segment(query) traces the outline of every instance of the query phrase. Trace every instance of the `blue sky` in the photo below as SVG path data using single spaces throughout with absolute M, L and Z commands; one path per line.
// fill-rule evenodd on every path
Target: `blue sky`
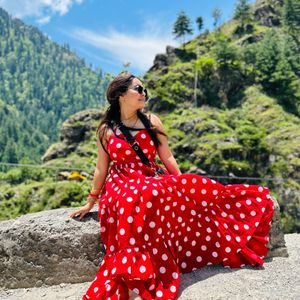
M 156 54 L 164 53 L 167 45 L 177 46 L 178 42 L 172 37 L 172 27 L 180 10 L 185 11 L 192 21 L 194 26 L 194 37 L 198 34 L 195 21 L 198 16 L 202 16 L 204 20 L 204 28 L 212 29 L 213 25 L 212 10 L 218 7 L 222 12 L 222 22 L 231 18 L 237 0 L 211 0 L 207 1 L 195 0 L 154 0 L 150 1 L 120 0 L 6 0 L 0 0 L 0 6 L 6 10 L 13 16 L 20 18 L 26 23 L 37 27 L 54 41 L 60 44 L 69 44 L 71 49 L 75 52 L 94 68 L 100 67 L 103 71 L 118 74 L 123 68 L 124 63 L 130 62 L 129 70 L 137 75 L 141 75 L 151 67 Z M 256 1 L 250 0 L 249 4 Z

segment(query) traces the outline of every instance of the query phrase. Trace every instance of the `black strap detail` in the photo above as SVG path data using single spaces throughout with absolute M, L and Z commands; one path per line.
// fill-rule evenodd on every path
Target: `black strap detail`
M 118 127 L 122 133 L 123 133 L 126 140 L 134 150 L 141 159 L 143 163 L 149 166 L 151 166 L 149 159 L 147 158 L 138 144 L 135 140 L 135 139 L 124 124 L 121 121 Z

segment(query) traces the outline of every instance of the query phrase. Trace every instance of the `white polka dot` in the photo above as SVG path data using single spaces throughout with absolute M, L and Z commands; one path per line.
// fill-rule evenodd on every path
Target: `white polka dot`
M 218 253 L 216 252 L 212 252 L 212 256 L 215 257 L 219 256 L 218 255 Z
M 163 253 L 162 258 L 164 261 L 168 260 L 168 257 L 165 253 L 164 255 Z
M 261 202 L 263 200 L 259 197 L 258 197 L 255 199 L 259 202 Z
M 239 226 L 236 224 L 235 223 L 234 228 L 235 230 L 239 230 Z
M 187 182 L 187 180 L 186 179 L 182 179 L 181 182 L 182 184 L 186 184 Z
M 135 239 L 134 238 L 130 238 L 130 244 L 133 245 L 135 244 Z
M 131 153 L 131 151 L 130 150 L 126 150 L 125 153 L 126 155 L 130 155 Z
M 152 251 L 155 256 L 158 252 L 159 251 L 155 248 L 153 248 Z
M 110 251 L 114 251 L 115 248 L 112 244 L 110 247 Z
M 255 216 L 256 214 L 257 213 L 253 210 L 250 212 L 251 216 Z
M 184 262 L 182 262 L 181 265 L 182 268 L 186 268 L 187 266 L 188 265 Z
M 213 190 L 213 195 L 217 195 L 218 194 L 218 190 Z
M 211 237 L 210 236 L 206 236 L 206 241 L 210 241 L 211 239 Z
M 125 230 L 126 229 L 122 228 L 120 230 L 120 235 L 124 235 L 125 234 Z
M 247 231 L 249 228 L 250 227 L 246 224 L 244 224 L 244 227 Z
M 230 235 L 226 235 L 226 238 L 229 242 L 231 240 L 231 236 Z
M 225 204 L 225 206 L 228 210 L 229 209 L 231 208 L 230 204 Z
M 152 207 L 152 203 L 151 202 L 147 202 L 146 206 L 148 207 L 146 208 L 151 208 Z
M 240 212 L 240 216 L 242 219 L 245 218 L 245 214 L 241 213 Z
M 236 203 L 236 207 L 240 208 L 241 207 L 241 203 L 237 202 Z
M 116 270 L 116 268 L 115 266 L 112 270 L 112 274 L 115 274 Z
M 247 201 L 246 199 L 246 204 L 249 205 L 253 204 L 252 203 L 252 201 L 248 199 Z
M 206 182 L 208 181 L 204 178 L 202 178 L 203 185 L 204 184 L 208 183 Z
M 152 229 L 153 228 L 155 227 L 155 222 L 151 221 L 149 225 Z
M 186 254 L 186 256 L 190 257 L 191 255 L 191 251 L 187 251 Z
M 170 288 L 170 291 L 174 293 L 176 292 L 176 288 L 173 284 Z
M 221 243 L 217 242 L 215 244 L 217 248 L 220 248 L 220 244 Z
M 122 144 L 121 146 L 121 143 L 117 143 L 116 146 L 117 148 L 121 148 Z
M 147 242 L 149 240 L 149 236 L 150 235 L 146 234 L 145 233 L 144 238 Z
M 143 134 L 142 133 L 141 138 L 145 139 L 147 137 L 145 136 L 147 135 Z
M 201 262 L 202 261 L 202 257 L 201 256 L 197 256 L 196 260 L 198 261 L 196 262 Z
M 242 192 L 241 190 L 241 195 L 245 195 L 246 193 L 246 191 L 244 189 Z
M 202 189 L 201 192 L 202 194 L 206 194 L 207 193 L 206 189 Z
M 131 197 L 127 197 L 126 201 L 127 199 L 127 202 L 132 202 L 133 200 L 133 198 Z
M 207 206 L 207 202 L 206 201 L 202 201 L 201 203 L 203 207 L 204 205 L 204 207 Z
M 164 274 L 166 272 L 166 268 L 164 267 L 160 267 L 160 270 L 159 268 L 160 273 Z
M 99 288 L 97 287 L 94 288 L 94 293 L 96 293 L 97 292 Z
M 192 182 L 194 185 L 197 181 L 197 179 L 195 178 L 194 179 L 193 177 Z
M 133 217 L 131 216 L 130 215 L 127 219 L 128 223 L 132 223 L 133 221 Z
M 139 270 L 140 270 L 141 273 L 144 273 L 146 271 L 146 267 L 142 265 Z
M 263 187 L 260 186 L 258 189 L 259 192 L 263 192 Z
M 127 262 L 127 257 L 123 257 L 122 262 L 124 264 L 128 263 Z
M 105 270 L 103 273 L 104 276 L 106 277 L 108 274 L 108 270 Z
M 201 250 L 206 251 L 207 249 L 208 248 L 204 245 L 202 245 L 201 248 Z
M 178 273 L 174 272 L 172 274 L 173 279 L 177 279 L 178 277 Z
M 158 194 L 158 191 L 156 190 L 152 190 L 152 194 L 155 196 L 159 195 Z
M 139 289 L 135 288 L 133 290 L 134 293 L 139 294 Z
M 193 187 L 191 190 L 190 188 L 190 193 L 194 194 L 195 193 L 195 189 Z
M 227 253 L 231 252 L 231 248 L 230 247 L 226 247 L 225 250 Z
M 163 295 L 162 291 L 157 291 L 156 294 L 157 297 L 162 297 Z
M 235 237 L 235 238 L 237 242 L 240 242 L 241 240 L 242 239 L 238 236 Z

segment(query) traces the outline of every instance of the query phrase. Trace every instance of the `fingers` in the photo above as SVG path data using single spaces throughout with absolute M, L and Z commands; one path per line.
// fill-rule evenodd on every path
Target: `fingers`
M 74 217 L 78 217 L 78 215 L 80 220 L 85 216 L 87 212 L 86 211 L 78 210 L 74 212 L 69 215 L 69 217 L 74 218 Z

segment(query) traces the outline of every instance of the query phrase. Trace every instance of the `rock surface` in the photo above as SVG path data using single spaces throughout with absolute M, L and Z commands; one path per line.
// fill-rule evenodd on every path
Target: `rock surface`
M 2 221 L 0 228 L 0 286 L 7 288 L 38 287 L 44 284 L 49 285 L 54 285 L 62 283 L 78 283 L 92 280 L 100 265 L 104 252 L 104 247 L 100 239 L 100 227 L 98 221 L 97 206 L 80 222 L 78 218 L 72 219 L 68 216 L 75 208 L 63 209 L 58 209 L 25 215 L 20 217 L 15 220 Z M 287 256 L 287 250 L 285 246 L 284 238 L 279 221 L 279 207 L 275 200 L 275 208 L 276 212 L 271 225 L 271 233 L 268 245 L 270 250 L 267 257 L 280 256 Z
M 236 299 L 255 300 L 253 299 L 268 300 L 281 299 L 292 300 L 299 299 L 300 291 L 300 275 L 300 234 L 286 234 L 284 237 L 290 257 L 277 257 L 266 259 L 264 266 L 259 268 L 247 267 L 233 269 L 210 265 L 201 269 L 180 276 L 181 283 L 180 284 L 179 300 L 219 300 Z M 91 283 L 89 282 L 78 284 L 60 284 L 60 285 L 36 288 L 26 288 L 10 290 L 0 290 L 0 299 L 5 300 L 64 300 L 80 300 Z

